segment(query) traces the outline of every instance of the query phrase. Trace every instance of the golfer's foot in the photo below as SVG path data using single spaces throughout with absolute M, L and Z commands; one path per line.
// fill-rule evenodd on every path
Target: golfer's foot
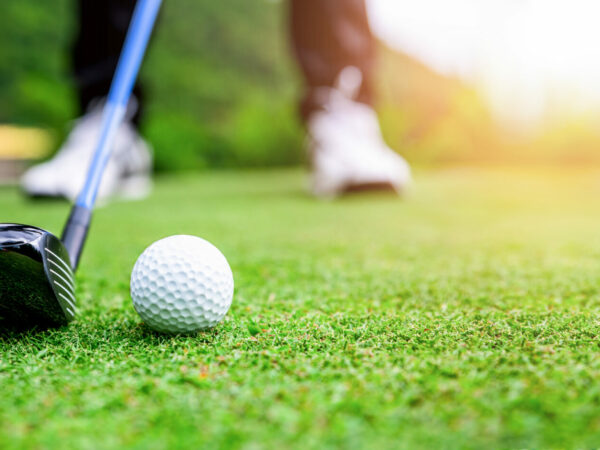
M 362 81 L 360 73 L 356 73 L 354 68 L 348 68 L 341 73 L 337 88 L 322 88 L 317 94 L 323 107 L 309 116 L 308 127 L 310 146 L 309 150 L 312 164 L 312 190 L 315 195 L 323 197 L 333 197 L 346 193 L 365 190 L 389 190 L 401 193 L 409 184 L 411 180 L 410 169 L 406 161 L 387 146 L 382 136 L 376 112 L 369 106 L 353 99 Z
M 21 186 L 27 195 L 37 197 L 58 197 L 74 200 L 82 187 L 97 141 L 101 126 L 103 101 L 99 101 L 91 107 L 88 113 L 76 121 L 74 127 L 64 143 L 53 159 L 30 168 L 22 177 Z M 147 195 L 152 187 L 150 175 L 152 164 L 151 151 L 129 120 L 132 115 L 128 110 L 128 116 L 119 129 L 115 138 L 113 152 L 105 171 L 98 196 L 100 200 L 115 196 L 130 198 L 141 198 Z M 129 110 L 136 110 L 132 105 Z

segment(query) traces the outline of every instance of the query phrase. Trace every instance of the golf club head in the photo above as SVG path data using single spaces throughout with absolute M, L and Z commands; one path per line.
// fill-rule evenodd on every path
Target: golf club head
M 76 312 L 73 275 L 68 252 L 61 241 L 51 233 L 36 227 L 17 224 L 0 224 L 0 328 L 26 329 L 35 327 L 46 328 L 65 325 L 73 319 Z

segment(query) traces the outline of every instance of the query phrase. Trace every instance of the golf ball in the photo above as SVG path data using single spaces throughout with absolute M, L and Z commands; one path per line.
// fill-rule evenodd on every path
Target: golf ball
M 162 239 L 152 244 L 140 255 L 132 271 L 130 286 L 134 307 L 144 322 L 154 330 L 167 333 L 188 333 L 212 328 L 224 318 L 232 302 L 234 285 L 232 272 L 226 258 L 217 248 L 207 241 L 198 237 L 183 235 L 177 235 Z

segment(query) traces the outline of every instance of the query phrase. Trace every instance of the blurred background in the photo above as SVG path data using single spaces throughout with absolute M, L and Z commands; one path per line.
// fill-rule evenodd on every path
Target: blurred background
M 380 40 L 378 108 L 387 142 L 415 165 L 482 163 L 579 164 L 600 161 L 600 52 L 599 3 L 587 0 L 422 0 L 415 2 L 395 0 L 371 0 L 369 6 L 373 28 Z M 148 87 L 148 114 L 142 130 L 154 147 L 157 171 L 177 171 L 221 167 L 260 167 L 302 164 L 304 135 L 297 118 L 297 100 L 301 87 L 289 49 L 286 2 L 282 0 L 168 0 L 141 75 Z M 68 131 L 69 121 L 76 117 L 76 101 L 69 73 L 68 49 L 74 32 L 74 6 L 71 0 L 4 0 L 0 20 L 0 156 L 4 161 L 0 174 L 4 178 L 18 172 L 23 161 L 52 154 Z

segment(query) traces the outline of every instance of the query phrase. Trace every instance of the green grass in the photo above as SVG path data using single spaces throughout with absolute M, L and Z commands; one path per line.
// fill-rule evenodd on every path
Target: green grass
M 335 202 L 317 202 L 303 193 L 300 171 L 206 173 L 189 178 L 159 178 L 153 197 L 143 202 L 113 204 L 98 210 L 78 278 L 79 318 L 67 328 L 34 334 L 0 336 L 0 448 L 113 448 L 117 445 L 135 448 L 433 448 L 594 448 L 600 444 L 600 171 L 448 169 L 417 174 L 416 188 L 404 202 L 387 196 L 358 196 Z M 177 233 L 197 234 L 215 243 L 230 260 L 236 281 L 234 304 L 225 322 L 212 331 L 191 337 L 168 337 L 149 332 L 135 315 L 128 293 L 128 276 L 138 254 L 154 240 Z M 59 232 L 68 207 L 64 204 L 27 203 L 12 188 L 0 190 L 1 220 L 31 223 Z

